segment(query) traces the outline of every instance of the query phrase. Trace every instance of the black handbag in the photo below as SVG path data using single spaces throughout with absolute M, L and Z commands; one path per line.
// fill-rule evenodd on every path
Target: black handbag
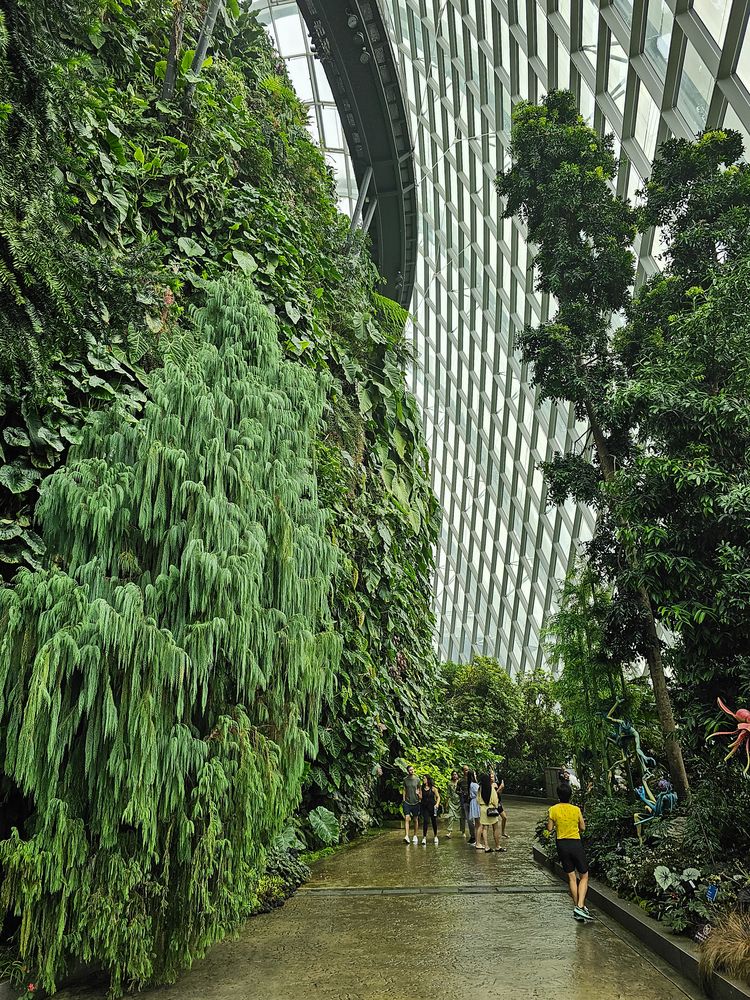
M 500 814 L 499 808 L 495 807 L 488 807 L 486 811 L 487 818 L 497 818 Z

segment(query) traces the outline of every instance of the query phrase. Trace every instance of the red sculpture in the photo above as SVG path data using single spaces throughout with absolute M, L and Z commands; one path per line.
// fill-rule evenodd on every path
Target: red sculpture
M 750 771 L 750 709 L 739 709 L 734 713 L 724 704 L 721 698 L 717 698 L 718 704 L 723 711 L 734 718 L 738 724 L 734 730 L 728 731 L 719 731 L 710 735 L 708 739 L 720 736 L 732 736 L 736 737 L 730 744 L 730 750 L 725 759 L 726 761 L 744 747 L 747 760 L 743 773 L 747 775 Z

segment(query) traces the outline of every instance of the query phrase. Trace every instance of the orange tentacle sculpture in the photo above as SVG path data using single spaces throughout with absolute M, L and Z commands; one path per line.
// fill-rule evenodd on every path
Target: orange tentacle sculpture
M 736 737 L 729 745 L 730 749 L 724 760 L 728 760 L 744 748 L 747 762 L 743 770 L 746 775 L 750 772 L 750 709 L 739 709 L 735 712 L 731 711 L 724 703 L 721 698 L 717 698 L 718 704 L 723 711 L 737 721 L 737 727 L 729 731 L 718 731 L 710 735 L 708 739 L 723 736 Z

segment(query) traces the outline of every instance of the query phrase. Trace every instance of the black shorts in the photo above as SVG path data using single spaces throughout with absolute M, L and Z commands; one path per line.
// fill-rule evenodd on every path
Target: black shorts
M 557 845 L 558 857 L 566 874 L 570 874 L 575 870 L 582 875 L 588 873 L 588 866 L 583 844 L 580 839 L 557 839 Z

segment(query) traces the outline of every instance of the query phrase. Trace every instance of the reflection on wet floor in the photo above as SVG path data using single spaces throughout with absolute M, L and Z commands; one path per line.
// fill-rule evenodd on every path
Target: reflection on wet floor
M 507 853 L 487 855 L 473 850 L 460 837 L 425 846 L 404 844 L 400 831 L 390 829 L 318 864 L 309 884 L 281 909 L 250 921 L 237 940 L 219 945 L 173 986 L 143 994 L 153 1000 L 215 1000 L 231 996 L 237 1000 L 288 1000 L 289 996 L 325 1000 L 426 1000 L 441 996 L 482 1000 L 547 1000 L 551 996 L 574 1000 L 676 1000 L 703 995 L 610 919 L 600 916 L 595 925 L 583 926 L 572 919 L 572 904 L 552 875 L 533 864 L 530 852 L 534 826 L 544 808 L 531 803 L 509 803 Z M 60 1000 L 83 1000 L 101 996 L 90 991 L 65 991 Z

